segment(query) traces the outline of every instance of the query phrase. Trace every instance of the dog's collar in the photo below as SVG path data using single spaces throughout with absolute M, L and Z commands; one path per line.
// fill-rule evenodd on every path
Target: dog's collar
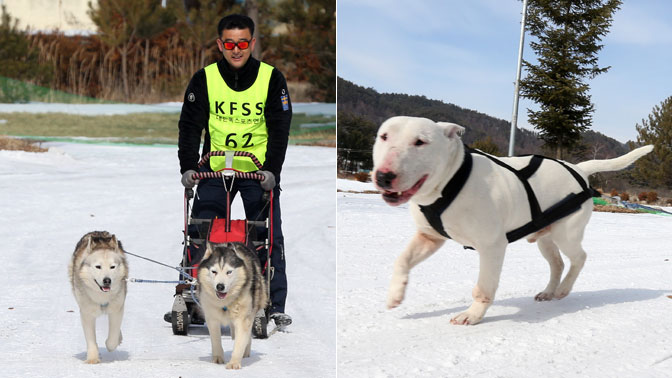
M 222 308 L 223 311 L 227 311 L 229 309 L 225 306 L 223 307 Z
M 106 309 L 109 304 L 109 303 L 110 302 L 106 303 L 100 305 L 101 309 L 102 310 Z
M 464 158 L 461 165 L 457 171 L 442 190 L 441 195 L 434 203 L 425 206 L 419 205 L 421 211 L 431 226 L 440 234 L 445 237 L 450 239 L 444 228 L 441 220 L 441 216 L 461 191 L 470 175 L 473 164 L 473 159 L 471 155 L 471 149 L 464 144 Z

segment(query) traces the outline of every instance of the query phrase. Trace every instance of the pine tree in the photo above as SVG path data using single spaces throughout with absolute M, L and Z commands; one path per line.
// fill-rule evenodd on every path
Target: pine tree
M 651 153 L 640 159 L 635 163 L 635 167 L 632 172 L 632 177 L 641 185 L 648 185 L 654 187 L 672 188 L 672 96 L 670 96 L 659 105 L 654 106 L 652 112 L 648 117 L 648 121 L 643 119 L 641 125 L 637 124 L 636 128 L 638 132 L 637 142 L 641 145 L 654 144 L 654 149 Z
M 31 46 L 25 31 L 18 30 L 18 20 L 13 18 L 2 4 L 0 19 L 0 77 L 6 77 L 38 84 L 47 84 L 52 78 L 52 67 L 39 63 L 39 51 Z M 3 79 L 0 83 L 0 102 L 24 102 L 30 99 L 23 86 L 15 82 Z
M 176 22 L 176 18 L 175 13 L 171 7 L 161 7 L 161 0 L 144 0 L 146 8 L 146 15 L 142 21 L 138 26 L 137 34 L 138 38 L 144 40 L 144 44 L 142 78 L 142 85 L 146 93 L 150 91 L 151 84 L 149 79 L 150 71 L 150 40 L 159 34 L 165 31 L 168 27 L 173 26 Z
M 563 150 L 571 150 L 580 144 L 581 133 L 591 127 L 594 108 L 588 93 L 590 86 L 584 82 L 608 71 L 609 67 L 599 67 L 597 53 L 602 49 L 601 40 L 607 34 L 612 21 L 612 15 L 620 6 L 622 0 L 529 0 L 526 28 L 535 39 L 530 45 L 537 55 L 537 64 L 523 61 L 528 74 L 521 82 L 521 95 L 540 105 L 540 111 L 528 110 L 529 120 L 539 132 L 546 145 L 555 150 L 557 158 L 562 158 Z
M 128 56 L 130 53 L 137 33 L 140 26 L 144 19 L 148 17 L 151 11 L 151 7 L 146 6 L 153 0 L 138 1 L 140 0 L 98 0 L 95 7 L 90 0 L 88 13 L 91 19 L 97 27 L 101 40 L 112 50 L 117 49 L 121 56 L 121 71 L 123 91 L 125 98 L 130 98 L 130 90 L 128 70 Z
M 371 169 L 373 164 L 372 159 L 372 150 L 377 130 L 377 125 L 363 117 L 347 113 L 339 113 L 337 119 L 337 141 L 339 166 L 345 170 L 354 170 L 355 166 L 364 169 Z
M 502 156 L 502 155 L 497 144 L 493 141 L 492 137 L 488 135 L 485 139 L 481 139 L 474 141 L 471 147 L 479 150 L 488 154 L 496 156 Z
M 217 27 L 221 18 L 227 15 L 237 13 L 242 13 L 242 8 L 238 1 L 234 0 L 193 0 L 183 3 L 183 0 L 172 0 L 169 2 L 176 11 L 179 24 L 178 29 L 183 38 L 196 49 L 196 60 L 192 65 L 192 73 L 212 62 L 211 60 L 212 52 L 217 50 L 215 43 L 217 36 Z M 217 53 L 220 59 L 222 54 Z
M 307 80 L 316 88 L 312 96 L 321 101 L 336 102 L 336 93 L 335 89 L 336 79 L 336 5 L 334 0 L 315 0 L 308 2 L 304 0 L 283 0 L 278 3 L 273 11 L 278 22 L 286 23 L 287 31 L 277 35 L 270 41 L 273 50 L 271 54 L 278 55 L 281 59 L 294 65 L 298 76 L 295 80 Z

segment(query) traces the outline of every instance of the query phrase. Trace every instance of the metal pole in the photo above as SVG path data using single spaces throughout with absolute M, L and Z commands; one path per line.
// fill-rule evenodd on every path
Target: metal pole
M 517 74 L 515 84 L 514 101 L 509 145 L 508 156 L 514 156 L 515 133 L 517 125 L 519 97 L 519 88 L 522 65 L 522 61 L 524 42 L 525 28 L 526 16 L 527 0 L 523 0 L 523 5 L 521 27 L 519 50 L 518 57 Z

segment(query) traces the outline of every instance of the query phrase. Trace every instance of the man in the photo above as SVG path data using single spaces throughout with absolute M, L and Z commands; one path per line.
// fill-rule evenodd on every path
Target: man
M 273 190 L 271 263 L 272 275 L 270 286 L 270 317 L 279 327 L 291 324 L 291 317 L 285 313 L 285 303 L 287 292 L 284 249 L 279 200 L 280 194 L 280 175 L 286 152 L 292 112 L 285 78 L 278 70 L 251 57 L 256 42 L 253 21 L 247 16 L 235 14 L 222 18 L 218 25 L 218 49 L 224 55 L 222 59 L 198 71 L 192 78 L 185 93 L 184 103 L 179 122 L 178 154 L 184 187 L 191 188 L 196 184 L 191 175 L 198 171 L 199 151 L 202 132 L 205 128 L 205 133 L 202 156 L 211 151 L 236 150 L 252 152 L 264 166 L 257 173 L 264 175 L 263 181 L 236 179 L 232 189 L 233 196 L 240 191 L 247 219 L 265 219 L 269 213 L 269 206 L 262 198 L 265 191 Z M 199 183 L 193 206 L 192 217 L 201 219 L 224 218 L 226 214 L 226 192 L 221 179 L 204 179 Z M 258 170 L 247 157 L 235 157 L 233 164 L 234 169 L 250 172 Z M 204 167 L 206 171 L 217 171 L 224 168 L 225 157 L 211 159 Z M 197 247 L 191 253 L 193 262 L 199 261 L 204 252 Z

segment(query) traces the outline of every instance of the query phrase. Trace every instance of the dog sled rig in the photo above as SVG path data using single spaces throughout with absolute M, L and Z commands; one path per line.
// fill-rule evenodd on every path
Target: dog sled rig
M 231 192 L 235 179 L 263 180 L 264 176 L 259 173 L 238 171 L 232 168 L 233 157 L 248 157 L 259 170 L 262 166 L 256 156 L 246 151 L 212 151 L 204 156 L 198 163 L 199 168 L 203 167 L 212 156 L 225 156 L 225 168 L 216 172 L 198 172 L 192 175 L 194 180 L 209 179 L 222 179 L 226 193 L 227 209 L 225 218 L 205 219 L 192 218 L 190 209 L 194 196 L 194 189 L 184 188 L 184 229 L 183 254 L 180 266 L 175 267 L 131 253 L 128 254 L 177 270 L 182 278 L 178 281 L 168 281 L 146 280 L 130 278 L 128 282 L 161 283 L 177 283 L 172 310 L 164 315 L 164 320 L 172 324 L 173 335 L 187 335 L 191 324 L 204 324 L 204 319 L 196 293 L 198 268 L 200 257 L 192 256 L 192 246 L 202 246 L 204 250 L 206 240 L 215 243 L 241 242 L 256 252 L 262 265 L 262 274 L 266 282 L 268 298 L 270 298 L 270 285 L 273 269 L 270 265 L 273 239 L 273 190 L 264 192 L 263 198 L 264 208 L 259 212 L 263 214 L 268 206 L 267 218 L 262 220 L 231 220 Z M 266 338 L 278 330 L 278 326 L 269 333 L 267 329 L 268 325 L 270 304 L 270 299 L 268 305 L 255 316 L 252 332 L 255 338 Z M 190 234 L 197 234 L 199 237 L 191 237 Z
M 434 230 L 446 238 L 451 239 L 443 227 L 441 216 L 457 196 L 466 183 L 470 175 L 473 163 L 472 154 L 477 154 L 487 158 L 496 164 L 514 173 L 521 182 L 526 192 L 530 209 L 531 221 L 526 224 L 506 233 L 507 241 L 511 243 L 546 227 L 578 210 L 585 201 L 593 197 L 601 197 L 601 193 L 588 185 L 584 179 L 577 172 L 562 161 L 539 155 L 522 155 L 518 157 L 532 156 L 527 166 L 521 169 L 516 169 L 512 167 L 493 156 L 469 147 L 465 143 L 464 148 L 464 160 L 458 170 L 442 190 L 441 195 L 434 203 L 425 206 L 419 205 L 421 211 Z M 578 193 L 571 193 L 561 200 L 542 212 L 535 194 L 528 180 L 537 170 L 544 160 L 550 160 L 556 162 L 566 169 L 579 184 L 582 190 Z M 464 246 L 465 249 L 474 249 L 469 246 Z

